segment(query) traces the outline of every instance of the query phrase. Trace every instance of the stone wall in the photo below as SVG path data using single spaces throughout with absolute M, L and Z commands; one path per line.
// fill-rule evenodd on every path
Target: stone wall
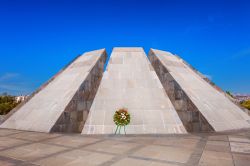
M 214 131 L 213 127 L 212 127 L 204 117 L 199 111 L 186 94 L 179 85 L 174 79 L 171 75 L 168 70 L 161 62 L 152 51 L 151 49 L 148 56 L 148 57 L 158 76 L 165 90 L 176 110 L 183 124 L 188 132 L 201 132 Z
M 104 52 L 93 68 L 90 71 L 87 77 L 78 90 L 70 102 L 67 106 L 65 110 L 59 118 L 56 123 L 51 130 L 51 132 L 81 132 L 88 116 L 89 111 L 101 81 L 104 69 L 104 65 L 106 61 L 107 56 L 106 52 Z

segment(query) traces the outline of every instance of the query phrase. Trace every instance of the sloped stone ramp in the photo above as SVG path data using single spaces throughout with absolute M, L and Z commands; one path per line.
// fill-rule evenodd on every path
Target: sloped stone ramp
M 102 76 L 105 60 L 106 62 L 106 53 L 104 49 L 95 51 L 88 52 L 80 56 L 67 67 L 49 81 L 46 85 L 33 95 L 30 99 L 14 112 L 1 124 L 0 128 L 5 128 L 23 130 L 45 132 L 55 131 L 70 132 L 81 132 L 87 116 L 90 107 L 100 82 Z
M 163 51 L 154 49 L 151 49 L 149 53 L 149 58 L 153 66 L 165 89 L 180 117 L 184 125 L 189 132 L 212 131 L 218 131 L 237 130 L 246 128 L 250 128 L 250 117 L 244 112 L 236 105 L 226 97 L 224 93 L 220 92 L 203 79 L 199 74 L 192 69 L 180 58 L 168 52 Z

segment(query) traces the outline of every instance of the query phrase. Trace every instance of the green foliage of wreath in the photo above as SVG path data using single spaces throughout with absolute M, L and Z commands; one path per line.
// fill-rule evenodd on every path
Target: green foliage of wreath
M 130 122 L 130 115 L 127 110 L 128 109 L 123 108 L 118 110 L 117 110 L 114 115 L 113 118 L 114 123 L 118 126 L 125 126 L 129 124 Z

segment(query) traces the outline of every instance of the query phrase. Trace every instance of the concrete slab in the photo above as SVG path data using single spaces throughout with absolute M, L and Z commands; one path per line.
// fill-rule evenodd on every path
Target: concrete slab
M 187 133 L 175 110 L 171 102 L 165 92 L 156 74 L 148 60 L 142 48 L 114 48 L 107 69 L 104 74 L 99 88 L 92 105 L 90 109 L 90 113 L 83 129 L 82 134 L 114 134 L 116 127 L 113 121 L 113 116 L 116 110 L 126 107 L 131 115 L 131 123 L 126 128 L 127 134 L 150 134 L 157 133 L 161 134 L 166 133 Z
M 102 61 L 102 66 L 98 64 L 105 55 L 105 49 L 95 51 L 88 52 L 79 57 L 74 61 L 64 70 L 55 77 L 42 89 L 12 115 L 2 124 L 1 124 L 0 128 L 4 128 L 24 130 L 33 131 L 46 132 L 50 132 L 52 128 L 57 122 L 62 113 L 66 111 L 69 118 L 73 119 L 71 112 L 77 111 L 74 108 L 75 105 L 71 103 L 72 99 L 76 100 L 77 96 L 81 96 L 77 94 L 77 93 L 86 80 L 91 84 L 92 84 L 91 80 L 87 80 L 89 75 L 91 71 L 95 70 L 94 66 L 100 70 L 94 71 L 102 73 L 101 69 L 105 63 Z M 72 124 L 65 124 L 65 117 L 60 118 L 60 122 L 63 121 L 63 126 L 69 130 L 71 129 Z M 79 125 L 79 122 L 74 124 Z M 77 113 L 84 111 L 82 110 Z M 61 129 L 55 130 L 58 131 Z M 74 103 L 78 104 L 78 102 Z M 83 119 L 82 117 L 79 119 Z
M 200 122 L 198 127 L 207 123 L 206 128 L 201 130 L 209 131 L 208 128 L 211 128 L 216 131 L 237 130 L 237 129 L 250 128 L 250 117 L 237 106 L 228 99 L 225 95 L 214 88 L 199 75 L 186 64 L 183 60 L 176 56 L 175 56 L 168 52 L 152 49 L 150 53 L 151 59 L 152 63 L 158 60 L 159 64 L 154 66 L 157 71 L 158 76 L 162 78 L 163 82 L 161 83 L 167 82 L 171 76 L 171 80 L 167 83 L 165 88 L 172 87 L 174 88 L 178 86 L 182 90 L 176 91 L 169 89 L 167 90 L 173 94 L 172 102 L 181 101 L 183 96 L 187 96 L 186 100 L 191 100 L 190 105 L 194 105 L 193 107 L 185 106 L 180 104 L 180 102 L 173 105 L 178 106 L 183 109 L 182 113 L 189 112 L 191 116 L 188 118 L 194 118 L 193 122 L 198 121 L 197 118 L 198 117 L 205 121 Z M 197 109 L 200 114 L 194 114 L 195 112 L 190 111 L 190 108 Z M 181 119 L 185 122 L 188 117 L 182 117 Z M 194 124 L 191 130 L 196 131 Z M 171 87 L 171 81 L 176 83 Z

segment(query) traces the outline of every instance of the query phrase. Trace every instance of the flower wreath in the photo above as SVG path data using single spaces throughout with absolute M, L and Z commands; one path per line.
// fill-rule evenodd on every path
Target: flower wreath
M 115 134 L 117 133 L 118 127 L 119 129 L 119 135 L 120 133 L 121 128 L 123 125 L 124 129 L 124 133 L 126 134 L 125 126 L 129 124 L 130 122 L 130 115 L 127 110 L 128 109 L 123 108 L 118 110 L 117 110 L 114 115 L 113 118 L 113 120 L 117 127 L 116 128 Z

